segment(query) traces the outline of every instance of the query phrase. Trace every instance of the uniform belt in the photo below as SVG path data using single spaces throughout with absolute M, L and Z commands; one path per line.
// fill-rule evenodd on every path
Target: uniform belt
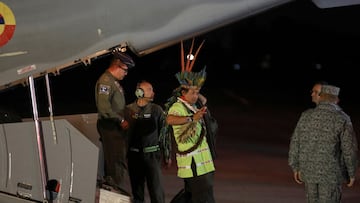
M 145 147 L 141 149 L 132 147 L 129 148 L 130 151 L 136 152 L 140 152 L 147 153 L 159 151 L 160 149 L 159 145 L 155 145 L 153 146 Z

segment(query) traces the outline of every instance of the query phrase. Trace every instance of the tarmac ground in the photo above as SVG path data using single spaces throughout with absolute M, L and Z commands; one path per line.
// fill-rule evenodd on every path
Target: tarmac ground
M 288 157 L 288 146 L 292 130 L 296 123 L 300 112 L 288 114 L 289 110 L 281 111 L 260 106 L 256 108 L 245 109 L 235 109 L 231 106 L 222 106 L 213 110 L 212 115 L 215 115 L 219 123 L 219 134 L 217 138 L 217 157 L 215 161 L 216 170 L 214 188 L 215 198 L 217 203 L 304 203 L 305 201 L 304 185 L 297 184 L 293 179 L 293 175 L 287 161 Z M 163 170 L 163 182 L 165 190 L 166 203 L 170 202 L 173 197 L 178 193 L 183 186 L 182 180 L 176 176 L 176 160 L 173 160 L 172 166 L 168 169 Z M 343 192 L 342 203 L 356 203 L 360 202 L 360 170 L 358 170 L 355 184 L 351 189 L 344 185 Z M 148 196 L 146 191 L 146 202 L 150 202 Z

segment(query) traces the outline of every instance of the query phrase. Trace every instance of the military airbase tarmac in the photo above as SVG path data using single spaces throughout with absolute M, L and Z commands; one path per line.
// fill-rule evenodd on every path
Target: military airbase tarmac
M 301 111 L 305 106 L 297 108 L 293 108 L 273 105 L 270 109 L 268 105 L 257 104 L 253 104 L 244 108 L 239 105 L 226 104 L 228 105 L 217 105 L 212 108 L 212 115 L 217 118 L 219 125 L 219 134 L 217 138 L 217 151 L 218 155 L 215 161 L 216 169 L 214 188 L 216 203 L 305 203 L 304 185 L 298 185 L 293 179 L 292 172 L 287 162 L 288 154 L 288 146 L 291 133 Z M 176 175 L 176 164 L 174 159 L 173 164 L 169 169 L 163 169 L 164 177 L 164 183 L 166 203 L 170 201 L 183 186 L 183 182 Z M 343 187 L 343 194 L 342 203 L 360 203 L 360 170 L 358 170 L 356 178 L 358 180 L 352 188 Z M 352 118 L 354 126 L 359 126 L 359 118 L 353 114 Z M 146 202 L 150 202 L 148 196 L 146 196 Z
M 269 111 L 268 114 L 263 115 L 264 110 L 259 109 L 253 111 L 233 113 L 234 109 L 227 107 L 223 107 L 219 109 L 223 113 L 217 116 L 221 127 L 219 137 L 217 138 L 218 154 L 218 158 L 215 160 L 216 166 L 215 184 L 214 189 L 216 201 L 220 203 L 305 203 L 305 199 L 304 186 L 296 184 L 293 179 L 292 172 L 287 163 L 288 144 L 286 131 L 292 129 L 286 127 L 282 121 L 296 122 L 297 117 L 293 117 L 285 118 L 283 114 Z M 164 170 L 165 177 L 164 181 L 166 196 L 166 202 L 169 202 L 176 193 L 182 187 L 182 183 L 176 176 L 176 166 L 168 170 Z M 353 188 L 343 187 L 343 203 L 360 203 L 360 173 L 359 169 L 356 177 L 358 181 Z M 281 131 L 284 132 L 282 139 Z

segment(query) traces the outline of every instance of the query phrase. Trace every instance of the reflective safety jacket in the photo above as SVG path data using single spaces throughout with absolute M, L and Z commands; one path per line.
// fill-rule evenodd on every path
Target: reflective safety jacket
M 183 154 L 178 152 L 176 156 L 177 161 L 178 171 L 178 177 L 183 178 L 187 178 L 194 177 L 191 167 L 192 159 L 195 163 L 196 167 L 196 174 L 199 176 L 210 172 L 215 171 L 214 165 L 210 150 L 205 135 L 201 142 L 196 149 L 191 152 Z M 201 136 L 202 130 L 202 125 L 205 125 L 203 121 L 200 120 L 196 122 L 191 122 L 186 124 L 180 125 L 173 125 L 173 131 L 178 150 L 179 152 L 185 151 L 196 145 Z M 180 100 L 173 104 L 170 108 L 168 112 L 169 115 L 184 116 L 192 116 L 194 112 L 190 111 Z M 191 137 L 190 135 L 189 138 L 182 142 L 179 141 L 179 137 L 185 133 L 191 133 Z

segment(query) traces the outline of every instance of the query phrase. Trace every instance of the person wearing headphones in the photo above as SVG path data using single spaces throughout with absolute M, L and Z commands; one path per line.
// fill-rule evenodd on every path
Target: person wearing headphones
M 146 81 L 140 81 L 137 85 L 135 92 L 137 99 L 132 103 L 127 106 L 126 113 L 126 117 L 129 122 L 129 126 L 128 135 L 129 139 L 128 160 L 128 164 L 130 180 L 133 198 L 134 203 L 144 203 L 144 192 L 145 182 L 146 182 L 151 202 L 152 203 L 164 203 L 165 199 L 164 190 L 162 184 L 162 173 L 161 169 L 162 163 L 162 158 L 167 166 L 170 166 L 171 162 L 171 158 L 161 149 L 160 134 L 165 121 L 165 115 L 161 106 L 153 103 L 155 93 L 151 84 Z

